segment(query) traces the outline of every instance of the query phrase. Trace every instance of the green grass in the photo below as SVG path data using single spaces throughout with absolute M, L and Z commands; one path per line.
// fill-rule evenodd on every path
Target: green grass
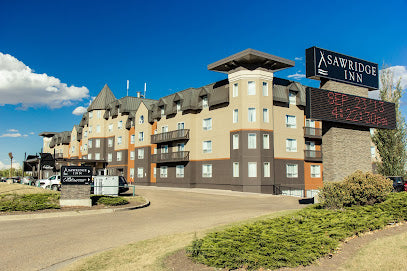
M 392 193 L 385 202 L 369 206 L 359 206 L 351 207 L 340 210 L 333 210 L 323 209 L 318 205 L 301 210 L 294 214 L 271 219 L 267 219 L 244 225 L 236 226 L 209 234 L 204 238 L 195 240 L 187 249 L 190 256 L 199 262 L 214 267 L 234 269 L 243 267 L 252 270 L 262 268 L 275 269 L 285 267 L 294 267 L 302 265 L 309 265 L 317 259 L 335 250 L 343 239 L 364 232 L 382 228 L 389 223 L 407 220 L 407 193 Z
M 0 194 L 0 211 L 12 212 L 13 211 L 33 211 L 47 209 L 60 209 L 59 200 L 60 195 L 55 193 L 45 194 L 17 194 Z
M 124 205 L 129 203 L 130 202 L 122 197 L 105 196 L 99 195 L 91 195 L 92 205 L 96 205 L 101 204 L 108 206 L 115 206 Z

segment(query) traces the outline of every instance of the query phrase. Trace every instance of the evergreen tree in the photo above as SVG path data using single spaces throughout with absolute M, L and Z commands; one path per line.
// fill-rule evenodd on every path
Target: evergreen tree
M 378 173 L 379 173 L 385 176 L 405 176 L 405 167 L 407 160 L 406 146 L 407 140 L 406 124 L 400 110 L 400 101 L 403 94 L 400 79 L 395 83 L 393 76 L 393 72 L 389 69 L 383 69 L 380 75 L 380 80 L 381 84 L 380 91 L 380 96 L 381 100 L 395 103 L 396 117 L 396 129 L 392 130 L 386 129 L 376 129 L 372 137 L 372 141 L 376 146 L 379 156 L 379 162 L 376 163 Z

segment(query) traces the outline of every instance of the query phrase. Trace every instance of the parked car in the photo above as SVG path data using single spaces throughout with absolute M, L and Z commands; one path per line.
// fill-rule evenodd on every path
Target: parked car
M 31 185 L 35 185 L 35 179 L 31 176 L 25 176 L 21 181 L 22 184 Z
M 393 191 L 397 192 L 406 191 L 406 184 L 403 177 L 401 176 L 388 176 L 387 178 L 393 181 Z
M 60 175 L 54 175 L 46 179 L 42 179 L 37 181 L 37 185 L 45 189 L 51 189 L 56 191 L 61 189 L 61 180 Z M 39 182 L 39 185 L 38 184 Z

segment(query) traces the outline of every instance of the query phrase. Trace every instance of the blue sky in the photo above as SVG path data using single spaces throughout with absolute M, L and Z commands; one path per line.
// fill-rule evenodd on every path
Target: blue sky
M 198 87 L 225 78 L 224 74 L 208 71 L 206 65 L 247 48 L 251 48 L 296 61 L 296 67 L 274 74 L 278 77 L 297 79 L 304 84 L 317 87 L 319 82 L 303 78 L 305 67 L 304 57 L 306 48 L 316 46 L 378 63 L 380 68 L 384 62 L 389 66 L 396 66 L 407 87 L 407 42 L 405 12 L 407 8 L 407 1 L 180 1 L 13 1 L 1 0 L 0 8 L 0 168 L 9 163 L 8 152 L 13 152 L 16 160 L 21 164 L 25 154 L 40 152 L 43 140 L 37 135 L 42 131 L 64 131 L 79 123 L 81 116 L 71 113 L 79 106 L 87 107 L 92 96 L 96 96 L 106 82 L 118 99 L 126 95 L 126 80 L 130 80 L 129 95 L 133 95 L 147 83 L 147 98 L 155 99 L 189 87 Z

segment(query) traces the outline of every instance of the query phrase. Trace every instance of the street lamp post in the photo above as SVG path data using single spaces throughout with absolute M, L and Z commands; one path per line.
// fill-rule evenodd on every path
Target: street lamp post
M 12 176 L 12 163 L 13 157 L 12 152 L 9 152 L 9 156 L 11 160 L 10 173 L 9 172 L 10 177 L 9 175 L 10 179 Z

